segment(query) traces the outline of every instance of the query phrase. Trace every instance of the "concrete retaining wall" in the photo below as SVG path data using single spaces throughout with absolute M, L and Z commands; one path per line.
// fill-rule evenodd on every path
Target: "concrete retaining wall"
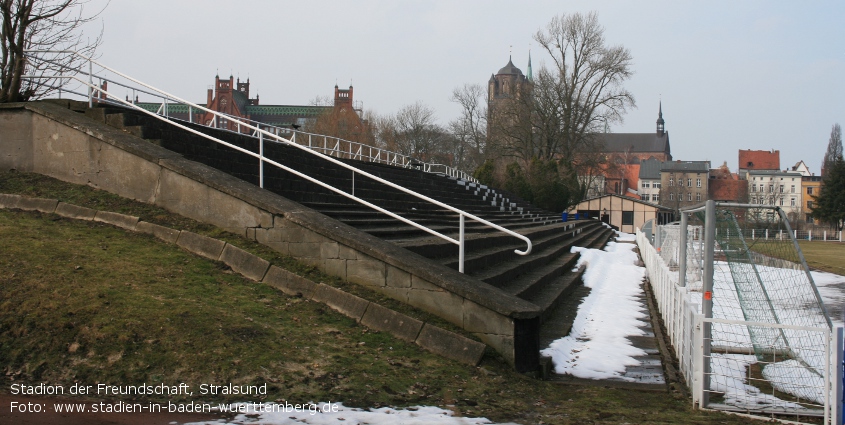
M 361 284 L 443 318 L 469 331 L 500 353 L 521 372 L 535 371 L 539 362 L 537 340 L 540 311 L 538 307 L 491 286 L 327 217 L 303 206 L 209 167 L 184 159 L 180 155 L 51 103 L 0 104 L 0 167 L 43 174 L 74 183 L 85 184 L 129 198 L 160 206 L 178 214 L 217 226 L 257 241 L 348 281 Z

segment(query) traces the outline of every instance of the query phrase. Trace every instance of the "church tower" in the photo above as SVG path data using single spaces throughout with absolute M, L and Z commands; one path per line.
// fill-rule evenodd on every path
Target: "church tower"
M 491 76 L 488 82 L 488 102 L 494 102 L 496 99 L 509 98 L 516 93 L 521 85 L 526 82 L 526 78 L 522 71 L 513 64 L 510 56 L 508 63 L 495 74 Z

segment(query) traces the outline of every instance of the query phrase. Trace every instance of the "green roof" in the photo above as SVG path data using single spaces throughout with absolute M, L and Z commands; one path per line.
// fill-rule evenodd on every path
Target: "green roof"
M 316 116 L 320 114 L 331 107 L 315 106 L 276 105 L 250 105 L 246 107 L 246 112 L 251 115 L 268 115 L 291 116 Z
M 249 115 L 272 116 L 285 116 L 306 117 L 311 116 L 315 117 L 332 107 L 320 106 L 279 105 L 245 105 L 246 110 L 245 113 Z M 135 105 L 150 112 L 157 112 L 162 103 L 143 102 L 139 102 Z M 168 104 L 168 113 L 188 113 L 188 106 L 180 104 Z M 196 113 L 201 113 L 204 111 L 195 109 Z
M 178 104 L 168 104 L 167 107 L 168 113 L 182 113 L 187 114 L 189 109 L 188 105 Z M 151 112 L 158 112 L 159 108 L 161 107 L 161 103 L 139 102 L 134 105 Z M 193 109 L 194 113 L 203 113 L 204 111 L 194 108 Z

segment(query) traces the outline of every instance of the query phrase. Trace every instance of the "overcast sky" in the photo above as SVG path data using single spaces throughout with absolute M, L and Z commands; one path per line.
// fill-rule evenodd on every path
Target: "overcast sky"
M 724 161 L 735 171 L 739 149 L 780 149 L 782 169 L 803 159 L 817 175 L 833 123 L 845 124 L 845 1 L 528 1 L 321 1 L 113 0 L 101 17 L 105 35 L 100 59 L 104 64 L 179 96 L 202 104 L 216 73 L 251 79 L 251 95 L 260 94 L 261 104 L 307 104 L 318 96 L 332 96 L 335 82 L 342 88 L 354 85 L 354 99 L 378 114 L 394 113 L 402 106 L 421 101 L 435 110 L 442 125 L 457 116 L 459 108 L 448 100 L 453 89 L 466 83 L 486 84 L 491 75 L 506 64 L 512 48 L 513 63 L 525 72 L 530 48 L 535 71 L 548 61 L 531 37 L 556 14 L 597 11 L 608 44 L 625 46 L 632 52 L 634 75 L 625 85 L 636 97 L 637 107 L 626 114 L 624 123 L 611 126 L 613 132 L 654 132 L 660 99 L 675 160 L 710 160 L 715 168 Z

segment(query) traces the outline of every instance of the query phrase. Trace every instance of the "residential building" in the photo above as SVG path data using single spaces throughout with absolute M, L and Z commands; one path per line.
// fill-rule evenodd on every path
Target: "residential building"
M 710 161 L 671 161 L 663 163 L 660 170 L 661 175 L 660 204 L 668 207 L 677 212 L 682 208 L 702 203 L 708 199 Z
M 638 179 L 638 192 L 641 199 L 646 202 L 659 203 L 660 199 L 661 179 L 660 170 L 664 162 L 657 159 L 648 159 L 640 163 Z
M 747 174 L 747 183 L 749 187 L 749 203 L 781 207 L 791 222 L 796 223 L 802 216 L 802 175 L 797 172 L 774 170 L 750 170 Z
M 820 224 L 818 220 L 813 218 L 812 210 L 815 202 L 815 197 L 818 196 L 822 185 L 822 176 L 809 175 L 811 176 L 802 176 L 801 181 L 801 191 L 802 199 L 801 203 L 802 207 L 802 215 L 801 220 L 804 225 L 818 225 Z

